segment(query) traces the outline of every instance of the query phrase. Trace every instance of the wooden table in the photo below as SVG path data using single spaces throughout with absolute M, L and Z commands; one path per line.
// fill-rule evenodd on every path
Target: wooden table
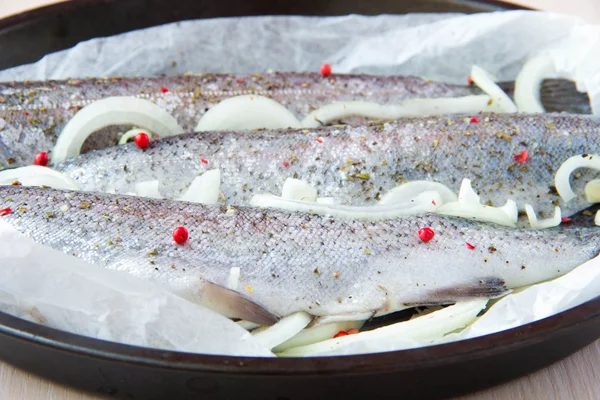
M 568 358 L 538 372 L 495 388 L 463 397 L 460 400 L 540 399 L 555 400 L 600 400 L 600 340 Z M 102 398 L 68 388 L 37 377 L 6 364 L 0 363 L 0 399 L 46 400 L 50 399 L 89 400 Z M 587 21 L 600 22 L 600 3 L 595 0 L 572 0 L 567 2 L 562 0 L 515 0 L 512 2 L 559 12 L 566 12 L 584 17 Z M 33 7 L 66 0 L 0 0 L 0 18 Z

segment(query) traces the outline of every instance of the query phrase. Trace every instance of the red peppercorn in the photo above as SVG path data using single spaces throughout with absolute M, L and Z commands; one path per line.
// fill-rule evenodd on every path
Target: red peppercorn
M 289 168 L 289 162 L 285 161 L 283 161 L 283 166 L 287 168 L 288 166 Z
M 209 163 L 208 160 L 207 160 L 203 158 L 200 159 L 200 160 L 203 164 L 207 164 Z
M 332 70 L 330 65 L 328 64 L 323 64 L 320 68 L 320 72 L 322 76 L 327 77 L 331 75 Z
M 427 227 L 426 228 L 422 228 L 418 230 L 418 235 L 420 240 L 426 243 L 433 239 L 434 235 L 434 231 L 431 228 Z
M 12 213 L 12 209 L 10 208 L 3 208 L 5 209 L 0 209 L 0 217 L 3 216 L 7 215 Z
M 467 79 L 467 81 L 470 86 L 474 85 L 474 82 L 471 76 L 468 76 Z
M 323 142 L 323 140 L 319 138 L 314 140 L 316 141 L 315 142 L 322 144 Z
M 34 164 L 40 166 L 45 166 L 47 165 L 49 161 L 49 157 L 47 152 L 41 152 L 37 154 L 34 159 Z
M 513 156 L 514 161 L 518 163 L 524 163 L 528 161 L 528 154 L 527 150 L 524 150 L 520 152 L 520 153 Z
M 348 335 L 357 334 L 359 333 L 359 330 L 356 328 L 352 328 L 347 331 L 347 333 Z
M 481 120 L 477 117 L 474 117 L 470 119 L 470 123 L 477 123 Z
M 337 338 L 345 336 L 346 336 L 349 334 L 345 331 L 340 331 L 333 336 L 334 339 Z
M 561 219 L 561 223 L 569 223 L 571 222 L 571 218 L 567 217 L 562 217 Z
M 149 137 L 146 133 L 139 133 L 134 137 L 134 141 L 135 143 L 138 147 L 143 149 L 148 147 L 150 142 Z
M 467 242 L 466 243 L 466 247 L 470 250 L 474 250 L 475 248 L 475 246 Z
M 178 244 L 184 244 L 188 239 L 188 232 L 186 228 L 182 227 L 177 227 L 173 232 L 173 240 Z
M 160 90 L 162 93 L 167 93 L 169 90 L 165 87 L 161 87 Z

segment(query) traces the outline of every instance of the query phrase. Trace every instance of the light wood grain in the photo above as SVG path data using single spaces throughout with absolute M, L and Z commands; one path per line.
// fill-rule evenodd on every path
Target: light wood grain
M 596 342 L 566 359 L 533 374 L 497 387 L 474 394 L 462 397 L 456 400 L 503 400 L 532 399 L 559 400 L 600 400 L 600 340 Z M 84 400 L 102 399 L 101 397 L 84 393 L 37 377 L 6 364 L 0 362 L 0 399 L 45 400 L 53 399 Z M 600 22 L 600 0 L 516 0 L 512 2 L 557 12 L 563 12 L 580 16 L 591 22 Z M 66 0 L 0 0 L 0 18 L 9 15 L 42 5 Z

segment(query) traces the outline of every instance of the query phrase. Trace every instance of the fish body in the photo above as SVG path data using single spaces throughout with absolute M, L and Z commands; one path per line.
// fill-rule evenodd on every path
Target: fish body
M 564 216 L 570 215 L 589 206 L 582 195 L 564 205 L 554 188 L 554 173 L 568 157 L 580 154 L 595 154 L 599 151 L 600 122 L 593 117 L 553 114 L 524 115 L 484 114 L 475 120 L 468 116 L 454 116 L 430 118 L 407 118 L 395 122 L 298 130 L 262 130 L 247 132 L 207 132 L 171 137 L 152 142 L 149 148 L 143 150 L 132 144 L 117 146 L 84 154 L 53 167 L 76 181 L 82 190 L 125 194 L 135 192 L 135 183 L 156 180 L 161 184 L 161 194 L 174 200 L 187 188 L 195 177 L 211 169 L 220 169 L 225 204 L 247 205 L 254 194 L 267 193 L 279 195 L 285 180 L 291 177 L 304 180 L 318 190 L 319 197 L 333 197 L 339 205 L 372 205 L 388 191 L 405 182 L 417 180 L 437 181 L 457 192 L 463 178 L 470 178 L 483 203 L 500 206 L 512 198 L 521 210 L 527 202 L 544 216 L 552 215 L 555 204 L 560 204 Z M 571 179 L 575 193 L 582 193 L 584 183 L 596 177 L 594 171 L 582 170 L 581 174 Z
M 33 240 L 103 267 L 122 271 L 155 282 L 192 301 L 204 303 L 208 300 L 203 282 L 227 288 L 232 267 L 240 268 L 239 281 L 234 283 L 231 292 L 261 307 L 271 315 L 285 316 L 301 310 L 316 316 L 350 316 L 387 313 L 416 305 L 443 304 L 474 297 L 493 297 L 505 294 L 505 290 L 547 280 L 564 274 L 598 254 L 600 245 L 597 227 L 566 224 L 547 230 L 514 229 L 462 219 L 430 214 L 375 222 L 362 222 L 294 212 L 246 207 L 208 206 L 190 203 L 125 196 L 71 192 L 48 189 L 7 186 L 0 188 L 0 206 L 12 208 L 12 213 L 0 217 L 0 223 L 8 223 Z M 182 246 L 173 242 L 172 231 L 181 225 L 189 231 L 189 239 Z M 428 226 L 436 233 L 430 242 L 420 241 L 417 231 Z
M 334 102 L 347 101 L 366 101 L 384 104 L 398 104 L 407 99 L 459 97 L 482 94 L 478 87 L 453 85 L 410 76 L 382 76 L 358 74 L 338 74 L 327 77 L 314 73 L 273 73 L 244 75 L 224 74 L 194 74 L 166 77 L 145 77 L 129 78 L 117 77 L 38 82 L 34 81 L 0 83 L 0 169 L 29 165 L 38 152 L 51 151 L 61 131 L 78 110 L 95 101 L 114 96 L 134 96 L 151 101 L 169 112 L 187 132 L 192 132 L 203 115 L 222 100 L 241 95 L 259 95 L 272 98 L 287 108 L 300 120 L 314 110 Z M 586 93 L 579 93 L 571 80 L 544 80 L 541 92 L 541 100 L 548 111 L 560 111 L 590 113 L 589 100 Z M 113 127 L 93 135 L 84 143 L 83 151 L 102 148 L 116 144 L 120 136 L 129 127 Z M 515 84 L 506 82 L 499 85 L 511 95 Z M 345 122 L 357 122 L 357 118 L 350 118 Z
M 460 97 L 472 94 L 474 89 L 468 87 L 435 82 L 416 77 L 359 75 L 337 75 L 326 78 L 317 73 L 293 73 L 289 72 L 245 75 L 217 74 L 187 75 L 168 77 L 124 78 L 120 77 L 61 81 L 0 83 L 0 168 L 32 164 L 33 156 L 41 151 L 50 151 L 63 128 L 79 109 L 97 100 L 115 96 L 134 96 L 151 101 L 173 115 L 185 131 L 192 132 L 200 119 L 208 110 L 223 100 L 236 96 L 253 94 L 269 97 L 280 103 L 301 119 L 315 109 L 336 101 L 370 101 L 385 104 L 395 104 L 410 98 Z M 94 135 L 88 140 L 84 149 L 95 149 L 117 144 L 118 131 L 107 135 L 99 136 Z

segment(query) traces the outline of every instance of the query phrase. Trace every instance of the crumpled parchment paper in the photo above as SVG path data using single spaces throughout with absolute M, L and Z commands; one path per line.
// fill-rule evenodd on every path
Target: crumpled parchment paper
M 538 12 L 517 11 L 474 15 L 432 14 L 328 17 L 258 17 L 187 21 L 84 42 L 71 49 L 46 56 L 37 63 L 0 72 L 0 80 L 32 80 L 165 74 L 193 72 L 254 73 L 271 69 L 281 71 L 317 71 L 323 62 L 331 63 L 334 73 L 358 72 L 423 76 L 435 80 L 464 84 L 473 64 L 480 65 L 501 80 L 513 80 L 526 60 L 537 55 L 550 55 L 556 62 L 558 74 L 575 80 L 580 90 L 588 91 L 595 111 L 600 113 L 600 27 L 573 17 Z M 252 342 L 241 328 L 222 317 L 170 294 L 155 286 L 113 271 L 106 271 L 33 243 L 4 229 L 0 231 L 0 309 L 25 318 L 85 335 L 145 346 L 215 354 L 273 355 Z M 482 317 L 461 333 L 447 336 L 444 341 L 459 340 L 491 333 L 534 321 L 575 306 L 600 295 L 600 260 L 594 259 L 561 278 L 529 288 L 500 300 Z M 435 344 L 431 342 L 400 341 L 385 348 L 378 348 L 376 343 L 357 347 L 353 352 L 386 351 Z

